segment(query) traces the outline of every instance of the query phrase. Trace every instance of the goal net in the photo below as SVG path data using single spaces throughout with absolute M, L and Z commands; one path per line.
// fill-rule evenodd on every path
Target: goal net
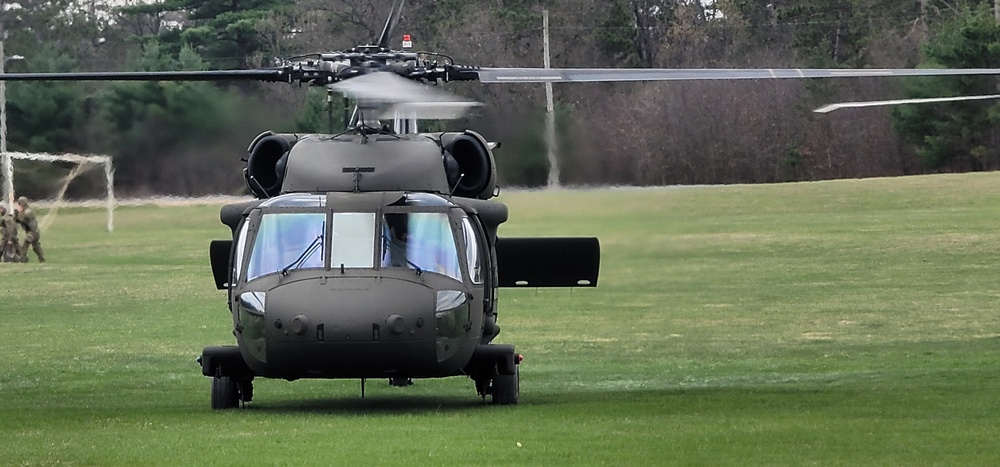
M 53 154 L 41 153 L 7 152 L 3 158 L 4 190 L 4 202 L 9 206 L 13 206 L 14 198 L 13 175 L 13 159 L 46 162 L 68 162 L 76 164 L 73 168 L 62 180 L 51 207 L 45 217 L 40 220 L 40 228 L 45 230 L 52 220 L 63 202 L 63 199 L 71 181 L 83 173 L 95 167 L 103 167 L 106 191 L 107 227 L 109 232 L 113 230 L 113 213 L 115 205 L 114 186 L 113 180 L 114 172 L 111 157 L 102 155 Z

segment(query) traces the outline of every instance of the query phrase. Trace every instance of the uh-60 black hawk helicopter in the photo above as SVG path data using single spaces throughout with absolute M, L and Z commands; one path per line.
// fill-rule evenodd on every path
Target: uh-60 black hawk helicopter
M 212 378 L 211 407 L 232 408 L 251 400 L 253 378 L 350 378 L 364 380 L 385 377 L 395 384 L 405 384 L 413 378 L 468 376 L 474 381 L 477 393 L 497 404 L 516 404 L 519 399 L 519 356 L 512 345 L 497 344 L 497 287 L 596 287 L 601 252 L 597 238 L 500 238 L 496 230 L 508 217 L 506 205 L 492 199 L 498 193 L 493 144 L 474 131 L 418 133 L 417 118 L 449 118 L 476 104 L 430 88 L 426 84 L 474 80 L 490 83 L 591 82 L 1000 74 L 999 69 L 589 69 L 483 68 L 457 65 L 445 54 L 391 50 L 390 40 L 404 4 L 397 2 L 375 44 L 332 53 L 320 53 L 284 59 L 270 69 L 158 72 L 13 73 L 0 75 L 1 80 L 101 80 L 190 81 L 251 80 L 317 85 L 354 98 L 357 103 L 346 130 L 335 134 L 260 134 L 249 146 L 243 177 L 256 200 L 223 206 L 220 220 L 232 229 L 232 239 L 211 242 L 210 255 L 216 286 L 227 291 L 237 345 L 205 347 L 199 359 L 203 374 Z M 393 125 L 383 125 L 372 118 L 392 118 Z

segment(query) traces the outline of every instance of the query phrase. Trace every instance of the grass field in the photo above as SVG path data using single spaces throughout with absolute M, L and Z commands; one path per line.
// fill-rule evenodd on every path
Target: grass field
M 0 264 L 0 463 L 16 465 L 435 464 L 445 465 L 656 464 L 994 464 L 999 457 L 1000 377 L 1000 293 L 995 272 L 1000 255 L 1000 173 L 756 186 L 508 192 L 500 197 L 511 207 L 511 220 L 500 229 L 505 236 L 597 235 L 604 249 L 600 285 L 597 289 L 502 290 L 500 308 L 501 342 L 515 344 L 524 357 L 520 406 L 496 407 L 480 402 L 469 379 L 421 380 L 405 389 L 370 380 L 363 400 L 358 381 L 256 381 L 255 401 L 242 410 L 219 412 L 209 410 L 209 383 L 194 360 L 203 346 L 234 343 L 224 293 L 214 289 L 207 253 L 209 240 L 227 237 L 216 206 L 119 208 L 114 233 L 106 233 L 103 210 L 62 209 L 43 238 L 49 263 Z

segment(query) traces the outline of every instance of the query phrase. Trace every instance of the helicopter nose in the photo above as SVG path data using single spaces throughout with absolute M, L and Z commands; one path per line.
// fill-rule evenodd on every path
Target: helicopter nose
M 411 281 L 382 277 L 378 278 L 316 278 L 281 284 L 267 291 L 266 309 L 262 323 L 266 350 L 254 365 L 259 373 L 292 379 L 300 377 L 371 377 L 403 374 L 412 376 L 434 374 L 439 370 L 436 340 L 435 315 L 435 291 L 427 286 Z
M 424 286 L 409 281 L 381 280 L 337 279 L 328 282 L 305 280 L 279 286 L 268 292 L 266 320 L 276 341 L 352 342 L 356 343 L 381 341 L 388 339 L 434 339 L 434 327 L 425 325 L 434 319 L 434 291 Z

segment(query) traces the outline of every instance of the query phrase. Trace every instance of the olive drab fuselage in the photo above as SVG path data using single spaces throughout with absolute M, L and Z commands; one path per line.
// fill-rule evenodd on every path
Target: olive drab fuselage
M 325 378 L 440 377 L 460 374 L 483 339 L 484 321 L 494 312 L 495 270 L 488 270 L 488 244 L 481 226 L 462 209 L 442 196 L 424 193 L 379 192 L 359 193 L 293 194 L 271 198 L 248 210 L 238 228 L 233 252 L 230 306 L 233 313 L 234 332 L 247 365 L 258 376 L 293 379 L 307 377 Z

